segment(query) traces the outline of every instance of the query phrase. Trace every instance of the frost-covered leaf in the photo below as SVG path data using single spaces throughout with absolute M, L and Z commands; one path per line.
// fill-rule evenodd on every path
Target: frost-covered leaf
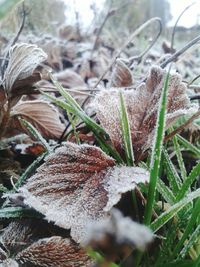
M 35 45 L 23 43 L 19 44 L 17 44 L 12 47 L 11 48 L 9 52 L 9 59 L 7 68 L 5 72 L 3 81 L 3 85 L 8 94 L 11 94 L 12 87 L 13 87 L 15 82 L 25 79 L 31 76 L 38 65 L 46 59 L 47 57 L 46 53 L 41 49 Z
M 116 249 L 118 246 L 120 250 L 122 246 L 129 246 L 132 248 L 136 248 L 142 250 L 153 240 L 153 234 L 151 230 L 145 226 L 140 224 L 133 221 L 128 217 L 123 217 L 120 211 L 114 208 L 111 212 L 111 216 L 97 221 L 91 221 L 87 226 L 87 232 L 86 239 L 84 242 L 85 245 L 90 245 L 96 250 L 97 248 L 104 251 L 104 253 L 108 252 L 113 246 L 114 250 L 113 253 L 117 253 Z
M 67 238 L 62 238 L 58 236 L 52 236 L 54 237 L 41 239 L 34 243 L 16 255 L 16 261 L 22 264 L 24 263 L 33 264 L 34 266 L 47 267 L 78 267 L 82 266 L 87 267 L 92 266 L 92 261 L 83 249 L 79 247 L 76 243 Z
M 50 266 L 62 267 L 91 266 L 92 261 L 88 257 L 83 249 L 81 248 L 74 242 L 71 239 L 65 238 L 55 235 L 56 231 L 58 231 L 61 229 L 51 226 L 44 221 L 36 220 L 26 220 L 24 219 L 11 222 L 3 231 L 0 238 L 0 247 L 5 249 L 4 254 L 0 253 L 0 262 L 3 263 L 3 266 L 9 266 L 13 267 L 16 265 L 11 265 L 11 258 L 15 260 L 15 264 L 19 263 L 20 266 L 37 266 L 52 267 Z M 42 238 L 50 235 L 54 235 L 49 238 Z
M 15 127 L 26 132 L 27 132 L 27 130 L 21 123 L 18 118 L 20 117 L 25 119 L 29 122 L 41 133 L 44 138 L 50 139 L 59 138 L 64 130 L 64 124 L 62 124 L 60 120 L 58 111 L 52 105 L 47 102 L 39 100 L 35 100 L 33 101 L 28 101 L 20 102 L 16 105 L 13 107 L 12 114 L 12 121 L 13 127 Z
M 71 236 L 79 243 L 83 238 L 86 224 L 89 219 L 96 220 L 106 216 L 110 210 L 120 199 L 122 194 L 135 188 L 136 184 L 148 182 L 149 177 L 147 172 L 141 168 L 135 167 L 115 166 L 115 161 L 98 148 L 93 146 L 83 145 L 77 145 L 69 142 L 57 149 L 45 159 L 45 163 L 38 168 L 36 174 L 32 176 L 20 190 L 24 198 L 25 203 L 45 215 L 47 220 L 53 221 L 57 225 L 67 229 L 71 229 Z
M 130 127 L 134 153 L 136 158 L 152 145 L 157 116 L 157 112 L 160 100 L 162 88 L 163 86 L 166 72 L 158 67 L 152 67 L 149 75 L 145 83 L 141 83 L 136 89 L 127 90 L 121 89 L 126 104 Z M 121 151 L 123 142 L 120 127 L 120 113 L 119 108 L 120 104 L 119 89 L 110 88 L 112 89 L 100 91 L 93 103 L 97 113 L 97 117 L 102 125 L 108 133 L 114 145 L 118 151 Z M 167 129 L 179 116 L 187 114 L 194 111 L 196 108 L 191 106 L 189 99 L 186 94 L 186 86 L 181 81 L 180 75 L 176 74 L 172 74 L 170 78 L 169 85 L 167 105 L 166 124 Z
M 116 62 L 114 69 L 111 76 L 110 87 L 128 87 L 132 85 L 133 85 L 133 79 L 132 74 L 130 70 L 119 58 Z
M 30 242 L 30 241 L 33 236 L 38 229 L 40 224 L 38 222 L 36 225 L 35 221 L 32 221 L 28 219 L 24 219 L 22 220 L 17 220 L 13 221 L 5 228 L 4 228 L 0 237 L 0 245 L 5 248 L 5 251 L 10 255 L 16 254 L 18 252 L 31 243 Z
M 0 262 L 4 265 L 0 265 L 1 266 L 12 266 L 10 267 L 18 266 L 16 262 L 12 261 L 11 258 L 28 245 L 30 245 L 30 241 L 35 231 L 37 224 L 35 224 L 29 220 L 25 220 L 20 220 L 12 221 L 7 227 L 3 229 L 0 238 L 0 244 L 1 250 L 0 255 Z

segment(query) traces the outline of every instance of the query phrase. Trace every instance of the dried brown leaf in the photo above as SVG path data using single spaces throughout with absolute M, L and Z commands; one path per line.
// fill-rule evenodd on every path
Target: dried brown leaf
M 111 76 L 110 87 L 129 87 L 133 85 L 133 79 L 132 74 L 130 70 L 125 64 L 122 60 L 118 59 L 116 62 L 116 63 Z
M 9 52 L 9 59 L 7 68 L 4 75 L 3 84 L 6 91 L 10 94 L 13 86 L 16 81 L 25 79 L 32 75 L 37 66 L 47 58 L 47 56 L 43 51 L 43 50 L 36 46 L 31 44 L 21 43 L 22 44 L 17 44 L 12 47 L 11 48 Z
M 61 70 L 63 67 L 62 61 L 61 44 L 60 46 L 56 39 L 49 39 L 51 40 L 46 40 L 44 44 L 41 44 L 41 46 L 46 53 L 48 54 L 47 63 L 50 67 L 57 70 Z
M 80 36 L 77 32 L 77 29 L 74 27 L 70 25 L 62 25 L 59 29 L 59 36 L 62 40 L 63 39 L 70 41 L 70 40 L 75 41 L 80 41 Z
M 67 70 L 62 71 L 55 74 L 54 77 L 61 83 L 63 87 L 68 88 L 78 87 L 85 86 L 85 83 L 81 76 L 75 72 L 67 69 Z
M 127 90 L 121 89 L 124 97 L 127 109 L 128 115 L 135 158 L 137 159 L 139 155 L 149 148 L 152 144 L 155 130 L 157 116 L 157 112 L 160 100 L 162 88 L 164 84 L 166 71 L 165 71 L 158 67 L 152 67 L 146 82 L 141 84 L 135 89 Z M 118 151 L 122 151 L 122 134 L 120 128 L 120 112 L 119 108 L 120 106 L 119 89 L 110 88 L 112 89 L 101 91 L 96 97 L 94 101 L 94 106 L 97 113 L 97 117 L 102 125 L 108 133 L 114 145 Z M 194 112 L 195 108 L 191 106 L 186 93 L 186 86 L 181 81 L 181 76 L 177 74 L 172 74 L 169 83 L 169 90 L 167 103 L 166 126 L 166 130 L 179 116 Z
M 25 132 L 27 132 L 27 130 L 20 122 L 18 118 L 20 117 L 25 119 L 31 123 L 42 135 L 43 137 L 48 139 L 53 138 L 59 138 L 64 130 L 64 124 L 62 124 L 60 120 L 58 111 L 52 105 L 47 102 L 40 100 L 35 100 L 33 101 L 27 101 L 21 102 L 14 106 L 11 114 L 12 116 L 12 122 L 14 126 Z
M 80 242 L 83 240 L 85 227 L 89 219 L 97 220 L 107 215 L 110 210 L 120 199 L 122 194 L 135 188 L 136 184 L 147 182 L 149 177 L 147 172 L 143 169 L 137 167 L 115 166 L 115 161 L 98 148 L 93 146 L 85 145 L 78 145 L 68 142 L 46 158 L 45 163 L 38 168 L 36 174 L 32 176 L 20 190 L 24 198 L 25 203 L 45 215 L 47 220 L 53 221 L 57 225 L 66 229 L 71 229 L 71 235 L 75 241 Z
M 58 236 L 52 236 L 54 237 L 41 239 L 34 243 L 16 255 L 16 261 L 20 263 L 25 263 L 34 264 L 34 266 L 43 267 L 78 267 L 82 266 L 87 267 L 92 266 L 92 261 L 83 249 L 79 247 L 76 243 L 66 238 L 62 238 Z

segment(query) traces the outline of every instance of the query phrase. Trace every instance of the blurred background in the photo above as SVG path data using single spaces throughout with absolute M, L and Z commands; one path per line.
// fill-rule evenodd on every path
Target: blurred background
M 60 24 L 65 23 L 74 25 L 78 23 L 81 30 L 89 31 L 92 26 L 101 24 L 102 21 L 108 12 L 112 10 L 115 10 L 106 22 L 104 29 L 104 32 L 114 28 L 117 36 L 119 33 L 128 34 L 133 31 L 136 27 L 152 17 L 159 16 L 162 20 L 165 35 L 169 29 L 174 26 L 177 18 L 186 7 L 193 4 L 184 14 L 179 21 L 177 30 L 183 38 L 186 31 L 188 33 L 186 38 L 190 38 L 199 31 L 200 15 L 200 1 L 196 1 L 196 3 L 190 0 L 129 0 L 125 1 L 117 0 L 55 0 L 25 0 L 26 4 L 28 4 L 30 8 L 29 25 L 29 30 L 35 31 L 46 32 L 51 31 Z M 8 18 L 15 5 L 22 1 L 16 0 L 0 0 L 0 13 L 1 31 L 6 31 L 13 30 L 17 22 L 17 18 L 12 16 Z

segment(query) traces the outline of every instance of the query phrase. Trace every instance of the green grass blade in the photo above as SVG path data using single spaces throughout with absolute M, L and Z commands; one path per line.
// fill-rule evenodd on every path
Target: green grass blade
M 8 208 L 4 208 L 0 209 L 0 219 L 16 218 L 27 217 L 35 217 L 40 218 L 43 216 L 31 209 L 19 207 L 6 207 Z
M 182 182 L 172 162 L 166 150 L 164 148 L 163 151 L 163 157 L 164 165 L 166 170 L 166 174 L 172 190 L 174 194 L 175 195 L 176 195 L 180 188 L 182 184 Z
M 3 193 L 10 191 L 8 189 L 1 184 L 0 185 L 0 192 L 4 192 Z
M 190 173 L 183 183 L 181 188 L 177 195 L 177 201 L 181 200 L 188 191 L 190 187 L 196 179 L 200 174 L 200 162 L 198 163 L 196 164 L 198 165 L 195 165 Z
M 189 252 L 190 248 L 195 245 L 196 241 L 200 238 L 200 225 L 198 225 L 194 232 L 191 235 L 188 241 L 184 246 L 181 251 L 179 255 L 180 258 L 184 258 Z
M 80 110 L 81 112 L 82 110 L 82 108 L 80 106 L 75 100 L 62 86 L 59 82 L 54 79 L 52 74 L 50 72 L 49 74 L 51 79 L 53 83 L 57 89 L 64 98 L 65 99 L 66 99 L 69 104 L 74 107 Z
M 110 267 L 120 267 L 120 266 L 112 262 L 111 263 L 107 263 L 103 256 L 99 253 L 91 249 L 88 249 L 87 252 L 88 255 L 98 263 L 100 263 L 100 266 L 103 266 L 105 263 L 105 266 Z
M 120 101 L 120 118 L 122 134 L 125 150 L 126 158 L 128 167 L 129 166 L 133 166 L 134 162 L 134 158 L 133 147 L 132 143 L 130 127 L 129 122 L 126 106 L 124 98 L 122 92 L 119 93 Z
M 20 121 L 24 126 L 31 134 L 33 136 L 34 136 L 35 139 L 41 142 L 48 152 L 51 152 L 51 149 L 48 143 L 42 136 L 38 130 L 30 123 L 24 119 L 19 118 L 21 119 L 19 119 Z
M 148 193 L 147 204 L 145 209 L 144 220 L 144 224 L 149 225 L 151 221 L 152 213 L 153 208 L 155 199 L 156 188 L 159 172 L 160 163 L 162 148 L 163 139 L 165 128 L 165 118 L 166 108 L 167 98 L 168 86 L 170 75 L 168 71 L 165 81 L 161 96 L 161 101 L 158 110 L 157 118 L 155 135 L 155 139 L 151 155 L 150 174 L 150 179 Z
M 75 113 L 75 110 L 67 103 L 51 95 L 49 95 L 49 94 L 42 91 L 40 91 L 41 93 L 42 94 L 47 98 L 53 102 L 55 104 L 61 108 L 66 110 L 71 113 Z
M 71 95 L 62 87 L 60 83 L 54 80 L 52 76 L 51 77 L 53 82 L 56 87 L 60 93 L 64 98 L 70 106 L 85 123 L 87 122 L 87 126 L 89 126 L 93 128 L 98 132 L 104 134 L 108 136 L 108 135 L 104 129 L 87 115 L 84 111 Z
M 181 238 L 178 243 L 175 247 L 173 251 L 173 255 L 174 257 L 179 254 L 180 251 L 184 243 L 189 236 L 193 230 L 193 228 L 196 223 L 197 219 L 199 215 L 200 209 L 200 198 L 199 198 L 196 203 L 194 208 L 192 212 L 192 214 L 187 226 Z
M 171 205 L 173 205 L 175 202 L 175 195 L 174 197 L 173 193 L 165 184 L 160 178 L 157 183 L 157 189 L 158 191 L 162 196 L 165 200 L 167 202 Z
M 199 267 L 200 265 L 200 255 L 199 253 L 197 260 L 195 262 L 193 267 Z
M 80 144 L 81 143 L 80 140 L 78 133 L 76 129 L 76 116 L 75 118 L 71 115 L 69 111 L 67 111 L 67 113 L 68 119 L 71 124 L 73 131 L 76 141 L 77 144 Z
M 179 142 L 183 147 L 189 151 L 190 151 L 195 154 L 199 159 L 200 157 L 200 149 L 199 149 L 195 146 L 192 144 L 187 140 L 181 136 L 177 134 L 178 135 L 176 135 Z
M 182 155 L 180 145 L 179 146 L 178 140 L 176 136 L 174 136 L 172 140 L 173 140 L 174 148 L 178 162 L 178 164 L 180 169 L 181 175 L 183 182 L 186 179 L 187 175 L 186 169 L 185 166 Z
M 44 158 L 47 154 L 47 153 L 48 152 L 44 153 L 35 160 L 24 172 L 19 178 L 15 184 L 15 188 L 11 191 L 9 192 L 13 192 L 12 191 L 19 188 L 26 180 L 29 175 L 32 174 Z
M 200 197 L 200 189 L 198 189 L 195 191 L 190 193 L 184 198 L 180 201 L 172 206 L 166 211 L 159 216 L 151 225 L 150 228 L 155 232 L 157 231 L 163 226 L 172 218 L 183 208 L 192 201 L 196 198 Z
M 152 267 L 196 267 L 198 266 L 194 266 L 194 261 L 188 260 L 183 261 L 169 262 L 168 263 L 154 266 Z

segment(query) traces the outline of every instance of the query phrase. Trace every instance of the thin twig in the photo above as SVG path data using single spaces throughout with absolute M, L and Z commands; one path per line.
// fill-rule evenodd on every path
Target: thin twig
M 196 94 L 194 95 L 189 97 L 191 101 L 192 100 L 199 100 L 200 98 L 200 94 Z
M 23 0 L 22 5 L 22 12 L 21 10 L 22 18 L 21 24 L 20 26 L 17 33 L 13 39 L 12 44 L 11 42 L 11 46 L 12 46 L 18 41 L 19 37 L 22 32 L 22 31 L 24 28 L 26 16 L 30 13 L 25 9 L 25 5 Z
M 1 66 L 1 76 L 3 77 L 6 67 L 8 63 L 8 56 L 10 48 L 16 43 L 19 38 L 20 35 L 23 29 L 25 24 L 25 20 L 28 13 L 25 9 L 24 1 L 23 0 L 22 7 L 22 20 L 19 28 L 16 34 L 8 47 L 4 57 L 5 59 L 2 61 Z
M 110 10 L 109 10 L 106 15 L 102 23 L 97 32 L 97 33 L 94 44 L 92 50 L 92 54 L 94 51 L 95 50 L 96 50 L 99 38 L 104 27 L 108 19 L 115 14 L 116 10 L 114 9 Z
M 188 88 L 191 89 L 192 89 L 196 91 L 200 91 L 200 85 L 189 85 Z
M 174 43 L 174 39 L 177 25 L 179 21 L 183 15 L 189 8 L 195 4 L 197 3 L 195 2 L 193 2 L 193 3 L 187 6 L 181 13 L 178 17 L 173 28 L 172 36 L 171 41 L 171 51 L 173 51 L 174 47 L 173 49 Z
M 200 35 L 198 35 L 198 36 L 189 42 L 182 48 L 176 52 L 162 63 L 160 66 L 161 68 L 165 68 L 167 65 L 173 61 L 177 60 L 177 58 L 190 48 L 199 41 L 200 41 Z
M 61 144 L 62 142 L 70 132 L 72 132 L 71 130 L 68 134 L 67 131 L 71 124 L 69 121 L 65 128 L 58 141 L 58 144 Z M 79 131 L 81 130 L 82 126 L 83 124 L 84 126 L 84 122 L 79 122 L 76 126 L 76 130 Z M 96 114 L 97 113 L 95 113 L 91 115 L 90 118 L 94 118 Z M 74 120 L 75 116 L 74 114 L 72 118 L 73 118 Z M 67 132 L 67 135 L 66 134 Z
M 169 134 L 164 138 L 164 142 L 168 141 L 170 139 L 174 136 L 179 133 L 191 124 L 194 120 L 200 116 L 200 110 L 198 110 L 194 115 L 183 124 L 179 127 L 177 128 Z
M 65 89 L 67 91 L 74 93 L 78 93 L 90 96 L 94 96 L 94 95 L 87 93 L 84 92 L 90 92 L 92 91 L 92 87 L 91 89 L 84 89 L 84 88 L 79 90 L 75 89 L 67 88 L 63 87 L 63 89 Z M 57 87 L 52 86 L 48 86 L 44 85 L 43 87 L 42 85 L 40 89 L 39 87 L 41 86 L 38 86 L 38 90 L 47 89 L 50 91 L 48 92 L 57 92 L 59 91 L 55 88 Z M 94 92 L 98 92 L 100 91 L 99 89 L 95 89 Z M 46 90 L 45 91 L 46 93 Z
M 127 6 L 127 5 L 131 3 L 128 3 L 130 2 L 124 3 L 120 6 L 119 7 L 114 9 L 113 7 L 111 10 L 112 4 L 111 6 L 112 2 L 110 0 L 110 3 L 108 11 L 102 23 L 97 32 L 96 38 L 94 44 L 92 51 L 92 54 L 97 47 L 98 41 L 103 29 L 107 21 L 110 17 L 114 15 L 123 8 Z
M 111 68 L 115 62 L 116 60 L 127 46 L 128 46 L 129 43 L 132 42 L 133 38 L 136 36 L 144 29 L 149 25 L 154 22 L 156 22 L 160 23 L 160 18 L 156 17 L 149 20 L 143 24 L 132 33 L 132 34 L 125 43 L 119 50 L 116 54 L 111 61 L 111 62 L 107 68 L 100 77 L 97 82 L 93 88 L 95 89 L 99 84 L 103 78 L 104 78 L 107 73 Z
M 136 187 L 135 189 L 136 195 L 139 197 L 137 198 L 141 198 L 140 199 L 143 203 L 144 207 L 146 205 L 147 201 L 138 187 Z M 152 215 L 154 219 L 158 218 L 158 216 L 154 209 L 153 210 L 153 214 Z
M 192 85 L 196 80 L 200 78 L 200 74 L 198 75 L 193 79 L 189 82 L 188 81 L 188 86 Z
M 161 34 L 162 30 L 162 22 L 160 21 L 158 21 L 159 25 L 159 29 L 157 34 L 144 51 L 140 54 L 136 56 L 134 56 L 128 59 L 128 64 L 130 68 L 131 68 L 134 61 L 137 61 L 139 63 L 141 62 L 143 57 L 147 54 L 157 41 Z

